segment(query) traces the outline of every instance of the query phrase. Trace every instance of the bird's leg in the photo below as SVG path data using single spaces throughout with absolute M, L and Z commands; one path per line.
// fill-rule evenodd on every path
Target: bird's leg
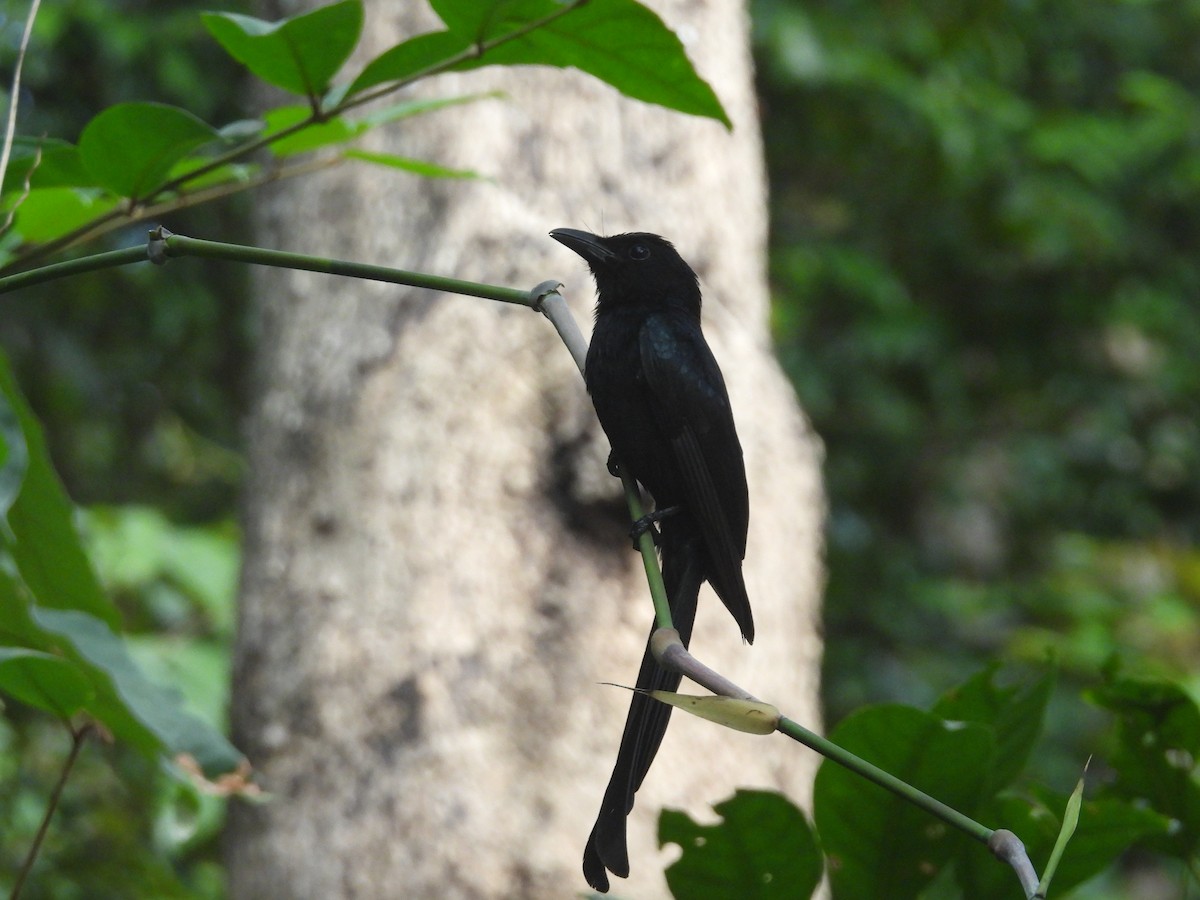
M 676 505 L 661 509 L 657 509 L 637 520 L 632 526 L 629 533 L 634 549 L 637 550 L 641 536 L 647 532 L 651 532 L 656 547 L 659 539 L 659 532 L 654 528 L 655 524 L 682 511 L 684 506 Z

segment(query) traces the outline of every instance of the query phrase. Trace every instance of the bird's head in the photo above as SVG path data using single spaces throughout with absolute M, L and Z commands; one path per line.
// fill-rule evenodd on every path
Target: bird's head
M 602 237 L 577 229 L 559 228 L 549 232 L 552 237 L 585 259 L 596 281 L 598 298 L 597 310 L 629 305 L 665 306 L 678 308 L 699 315 L 701 298 L 697 276 L 668 240 L 655 234 L 634 232 Z

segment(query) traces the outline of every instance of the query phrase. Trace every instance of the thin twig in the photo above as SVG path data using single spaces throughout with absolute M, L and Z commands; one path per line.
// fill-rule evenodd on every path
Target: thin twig
M 2 184 L 7 171 L 12 146 L 15 136 L 16 118 L 18 103 L 18 95 L 23 64 L 35 19 L 40 5 L 40 0 L 32 0 L 16 58 L 3 146 L 0 150 L 0 184 Z
M 72 744 L 56 784 L 51 794 L 46 811 L 26 857 L 19 871 L 10 896 L 10 900 L 17 900 L 35 862 L 48 830 L 50 822 L 57 807 L 69 776 L 86 739 L 95 728 L 89 721 L 78 728 L 71 728 Z
M 0 226 L 0 235 L 7 231 L 12 225 L 17 211 L 21 204 L 26 200 L 30 193 L 33 175 L 40 166 L 42 158 L 42 147 L 39 143 L 35 151 L 33 159 L 23 181 L 21 194 L 8 209 L 4 222 Z M 3 181 L 3 173 L 0 171 L 0 185 Z
M 161 216 L 285 179 L 309 174 L 344 162 L 345 158 L 341 155 L 315 159 L 267 170 L 242 182 L 225 182 L 154 205 L 121 206 L 77 229 L 51 241 L 37 246 L 16 261 L 24 264 L 52 255 L 84 241 L 97 238 L 116 230 Z

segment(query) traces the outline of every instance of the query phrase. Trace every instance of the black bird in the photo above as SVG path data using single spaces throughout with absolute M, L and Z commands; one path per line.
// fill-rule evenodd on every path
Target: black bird
M 662 571 L 675 626 L 685 646 L 689 644 L 700 585 L 707 580 L 734 617 L 746 642 L 753 642 L 754 625 L 741 569 L 748 527 L 748 494 L 743 458 L 723 377 L 700 329 L 701 296 L 697 276 L 665 238 L 644 232 L 601 237 L 579 230 L 559 228 L 549 234 L 585 259 L 598 286 L 595 325 L 586 361 L 585 378 L 598 418 L 612 445 L 612 460 L 624 467 L 652 495 L 659 520 Z M 622 878 L 629 874 L 625 819 L 665 733 L 671 708 L 638 692 L 633 695 L 614 769 L 583 856 L 583 873 L 594 890 L 608 892 L 608 871 Z M 659 668 L 647 645 L 636 682 L 638 689 L 674 691 L 681 677 Z

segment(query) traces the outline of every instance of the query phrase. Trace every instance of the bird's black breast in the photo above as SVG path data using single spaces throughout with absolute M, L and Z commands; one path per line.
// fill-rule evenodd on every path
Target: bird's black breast
M 585 365 L 585 379 L 598 417 L 612 447 L 615 458 L 650 492 L 659 508 L 681 503 L 683 498 L 668 435 L 656 410 L 643 366 L 640 335 L 642 327 L 650 312 L 636 306 L 605 311 L 597 317 Z

